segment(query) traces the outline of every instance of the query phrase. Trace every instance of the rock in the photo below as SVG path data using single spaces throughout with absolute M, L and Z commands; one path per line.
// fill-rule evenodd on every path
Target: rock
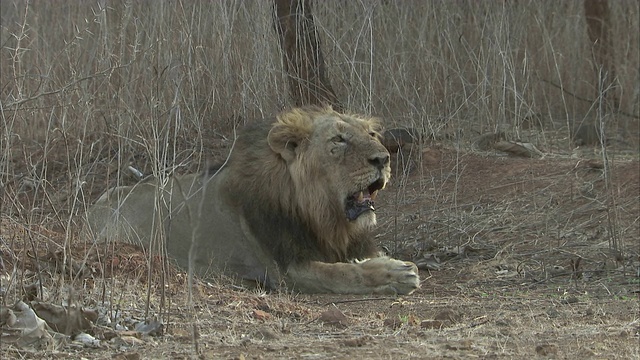
M 415 144 L 419 143 L 420 135 L 419 130 L 412 128 L 393 128 L 385 131 L 383 135 L 382 143 L 385 147 L 391 153 L 396 153 L 402 149 L 405 145 L 410 144 Z

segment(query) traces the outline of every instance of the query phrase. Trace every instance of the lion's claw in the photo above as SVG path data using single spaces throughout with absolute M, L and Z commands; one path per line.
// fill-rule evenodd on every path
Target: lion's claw
M 420 285 L 419 273 L 416 265 L 412 263 L 385 257 L 379 257 L 360 263 L 364 271 L 364 275 L 365 281 L 369 282 L 374 288 L 374 293 L 409 294 L 416 290 Z

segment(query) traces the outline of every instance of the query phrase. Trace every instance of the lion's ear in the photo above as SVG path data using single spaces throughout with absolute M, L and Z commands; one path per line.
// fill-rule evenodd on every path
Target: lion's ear
M 369 125 L 371 130 L 378 133 L 383 133 L 384 131 L 384 126 L 382 120 L 376 117 L 375 117 L 368 119 Z
M 292 161 L 296 157 L 296 152 L 303 141 L 307 139 L 309 135 L 304 129 L 288 124 L 275 124 L 269 132 L 267 140 L 269 145 L 273 151 L 279 154 L 288 162 Z

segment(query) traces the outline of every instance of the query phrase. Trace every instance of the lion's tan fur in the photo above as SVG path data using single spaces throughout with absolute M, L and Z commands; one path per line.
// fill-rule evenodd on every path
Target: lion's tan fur
M 344 217 L 334 215 L 342 213 L 341 205 L 336 203 L 334 198 L 329 194 L 319 191 L 325 187 L 314 172 L 321 166 L 316 159 L 303 152 L 298 162 L 291 172 L 287 173 L 286 168 L 280 163 L 278 186 L 272 189 L 276 198 L 287 198 L 279 195 L 293 186 L 298 190 L 293 194 L 297 204 L 286 204 L 292 213 L 298 212 L 300 219 L 308 222 L 327 251 L 337 253 L 339 259 L 345 259 L 350 235 L 361 230 L 350 225 Z M 338 117 L 344 119 L 357 119 L 362 127 L 369 132 L 374 132 L 379 135 L 380 124 L 377 119 L 360 117 L 352 115 L 342 115 L 329 108 L 307 108 L 305 109 L 297 109 L 277 115 L 277 120 L 270 132 L 268 139 L 272 138 L 280 127 L 293 128 L 301 132 L 296 135 L 305 139 L 303 143 L 297 146 L 309 146 L 309 141 L 308 135 L 312 132 L 314 119 L 325 116 Z M 334 228 L 334 233 L 325 230 Z M 279 165 L 274 163 L 274 167 Z
M 376 119 L 339 113 L 329 108 L 298 108 L 278 114 L 274 123 L 260 123 L 242 133 L 238 138 L 228 163 L 214 177 L 194 175 L 173 178 L 163 189 L 168 195 L 160 217 L 165 219 L 168 252 L 183 266 L 187 266 L 192 241 L 195 247 L 193 264 L 202 275 L 208 270 L 228 273 L 246 280 L 254 280 L 276 287 L 283 279 L 288 287 L 307 292 L 346 292 L 353 293 L 384 292 L 409 293 L 419 285 L 415 265 L 387 258 L 354 263 L 350 260 L 376 257 L 377 252 L 369 233 L 375 222 L 375 214 L 367 210 L 350 221 L 345 214 L 348 198 L 376 182 L 377 189 L 383 187 L 390 175 L 389 154 L 380 142 L 380 123 Z M 148 183 L 108 191 L 88 213 L 89 227 L 98 238 L 117 239 L 132 241 L 134 236 L 147 242 L 154 223 L 153 209 L 157 207 L 158 185 Z

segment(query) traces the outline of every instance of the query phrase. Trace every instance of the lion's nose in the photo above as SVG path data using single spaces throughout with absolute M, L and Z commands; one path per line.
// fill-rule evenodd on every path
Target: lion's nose
M 389 162 L 390 161 L 390 157 L 387 153 L 383 155 L 379 155 L 372 157 L 368 159 L 369 163 L 376 167 L 376 168 L 380 170 L 384 168 Z

